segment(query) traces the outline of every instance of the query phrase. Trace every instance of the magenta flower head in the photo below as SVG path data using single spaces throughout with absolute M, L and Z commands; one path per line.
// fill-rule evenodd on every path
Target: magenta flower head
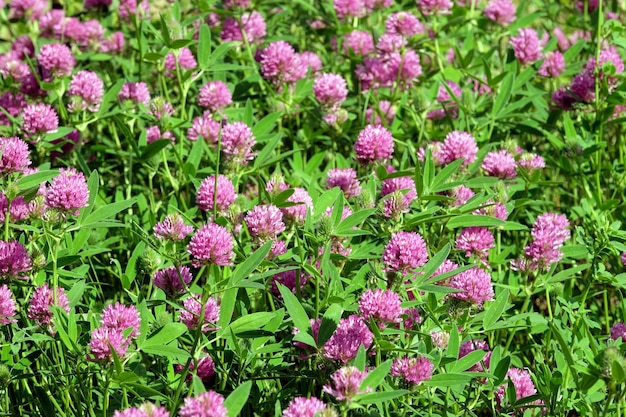
M 183 307 L 180 311 L 180 320 L 190 329 L 194 330 L 200 325 L 200 317 L 202 313 L 202 306 L 200 302 L 201 298 L 201 294 L 195 294 L 183 300 Z M 213 297 L 209 297 L 204 306 L 204 318 L 202 326 L 202 332 L 206 332 L 215 329 L 215 324 L 219 320 L 220 308 L 218 303 Z
M 123 85 L 119 93 L 118 97 L 121 102 L 128 100 L 134 103 L 134 104 L 141 103 L 145 106 L 148 106 L 151 98 L 149 90 L 147 86 L 144 82 L 128 82 Z
M 71 52 L 67 46 L 63 44 L 46 44 L 41 47 L 40 52 L 37 58 L 39 63 L 43 69 L 49 72 L 52 76 L 57 78 L 69 76 L 76 65 L 76 62 Z
M 454 293 L 447 296 L 467 302 L 481 308 L 484 302 L 493 300 L 494 294 L 490 274 L 481 268 L 475 267 L 458 274 L 450 278 L 449 286 L 463 291 Z
M 555 51 L 546 55 L 543 63 L 538 71 L 538 75 L 545 77 L 556 78 L 564 72 L 566 67 L 564 58 L 561 52 Z
M 187 284 L 189 284 L 193 278 L 189 268 L 185 266 L 176 267 L 172 266 L 155 272 L 153 279 L 153 284 L 165 292 L 168 296 L 173 297 L 177 296 L 183 293 Z
M 251 236 L 263 242 L 274 238 L 280 233 L 284 231 L 286 227 L 283 221 L 283 214 L 280 209 L 273 205 L 257 205 L 249 211 L 245 218 L 246 225 Z
M 387 19 L 385 25 L 386 33 L 393 34 L 397 34 L 408 37 L 424 33 L 424 29 L 417 17 L 409 12 L 401 11 L 390 15 Z
M 134 16 L 137 16 L 140 21 L 143 17 L 147 17 L 149 14 L 149 4 L 148 0 L 142 0 L 140 4 L 137 4 L 137 0 L 120 0 L 118 13 L 119 17 L 122 21 L 128 21 L 132 20 Z
M 302 188 L 296 187 L 293 194 L 285 201 L 297 204 L 293 206 L 281 208 L 285 220 L 294 223 L 303 224 L 309 210 L 313 208 L 312 199 L 306 190 Z
M 394 141 L 391 132 L 381 125 L 367 125 L 359 134 L 355 145 L 355 149 L 357 160 L 363 164 L 368 164 L 383 161 L 392 157 L 394 149 Z
M 344 169 L 338 168 L 328 170 L 327 187 L 331 189 L 338 186 L 343 191 L 345 198 L 357 197 L 361 192 L 360 184 L 357 178 L 357 174 L 355 170 L 351 168 L 346 168 Z
M 426 15 L 435 14 L 451 14 L 450 10 L 454 4 L 449 0 L 417 0 L 417 5 L 419 9 L 422 13 Z
M 251 130 L 245 123 L 241 122 L 227 123 L 222 130 L 222 141 L 223 151 L 227 158 L 235 164 L 246 165 L 253 159 L 256 154 L 252 149 L 256 143 L 256 139 Z
M 503 149 L 498 151 L 490 152 L 485 156 L 481 167 L 488 175 L 502 179 L 514 179 L 517 175 L 517 164 L 512 154 Z
M 333 334 L 324 346 L 324 357 L 331 360 L 339 360 L 345 364 L 356 356 L 361 345 L 363 345 L 366 350 L 369 349 L 373 341 L 373 335 L 361 318 L 356 315 L 352 315 L 345 319 L 341 319 L 337 328 Z
M 56 293 L 56 304 L 55 301 L 55 295 L 53 289 L 49 288 L 47 283 L 45 283 L 41 286 L 36 288 L 31 299 L 27 314 L 27 318 L 34 319 L 38 325 L 50 325 L 53 315 L 51 308 L 53 306 L 57 306 L 64 311 L 69 314 L 70 310 L 69 301 L 62 287 L 58 287 Z
M 483 364 L 489 369 L 490 363 L 491 352 L 488 345 L 485 341 L 473 340 L 464 343 L 460 346 L 459 351 L 459 359 L 465 356 L 474 351 L 478 350 L 482 350 L 487 352 L 483 358 L 480 362 L 472 366 L 469 370 L 471 372 L 484 372 L 486 371 L 483 366 Z
M 197 371 L 195 360 L 189 364 L 189 372 L 186 377 L 186 381 L 188 382 L 192 381 L 193 377 L 192 371 L 196 370 L 195 374 L 206 384 L 210 382 L 213 375 L 215 375 L 215 365 L 213 359 L 209 356 L 204 356 L 197 360 Z M 178 374 L 182 372 L 186 368 L 182 365 L 174 365 L 174 372 Z
M 49 104 L 41 103 L 27 105 L 24 109 L 22 114 L 23 126 L 23 130 L 25 135 L 35 140 L 37 140 L 39 136 L 48 133 L 53 133 L 57 131 L 59 122 L 57 113 L 55 111 Z
M 623 322 L 617 322 L 610 330 L 610 339 L 616 340 L 621 337 L 622 341 L 626 341 L 626 324 Z
M 26 248 L 21 244 L 16 241 L 7 242 L 0 240 L 0 276 L 5 280 L 10 280 L 14 278 L 23 279 L 28 279 L 23 274 L 30 271 L 32 268 L 32 262 Z
M 366 321 L 373 320 L 383 329 L 386 323 L 400 323 L 402 320 L 402 315 L 405 311 L 401 306 L 401 300 L 398 294 L 390 290 L 383 291 L 382 289 L 376 289 L 375 291 L 369 290 L 362 294 L 358 304 L 359 306 L 359 311 Z
M 23 172 L 31 164 L 30 155 L 27 143 L 16 137 L 0 137 L 0 174 L 10 174 L 16 172 Z
M 195 267 L 200 267 L 207 264 L 213 264 L 221 266 L 232 265 L 232 260 L 234 256 L 233 247 L 234 247 L 232 234 L 224 227 L 213 223 L 209 223 L 200 228 L 192 238 L 188 246 L 188 251 L 194 259 L 192 263 Z
M 530 28 L 520 29 L 519 34 L 511 39 L 510 42 L 513 47 L 515 56 L 522 65 L 529 64 L 541 59 L 543 46 L 535 30 Z
M 411 204 L 417 197 L 417 193 L 415 183 L 413 178 L 407 176 L 405 177 L 397 177 L 383 180 L 382 184 L 381 193 L 383 197 L 388 195 L 396 191 L 403 191 L 403 204 L 404 208 L 408 208 Z
M 53 178 L 52 183 L 46 188 L 45 197 L 45 202 L 48 207 L 59 211 L 64 214 L 78 215 L 78 209 L 88 206 L 89 196 L 89 192 L 85 178 L 83 174 L 78 172 L 73 168 L 60 168 L 60 173 L 57 177 Z
M 382 260 L 384 265 L 383 269 L 388 272 L 399 272 L 406 276 L 412 270 L 425 264 L 428 260 L 428 254 L 424 240 L 418 233 L 401 231 L 393 234 L 390 240 L 383 251 Z
M 177 213 L 173 213 L 168 215 L 167 215 L 163 221 L 156 224 L 153 229 L 154 235 L 157 239 L 175 241 L 173 242 L 182 240 L 195 230 L 192 226 L 186 225 L 182 217 Z
M 102 326 L 124 333 L 127 329 L 131 328 L 128 338 L 133 339 L 140 335 L 140 324 L 141 320 L 137 309 L 134 305 L 127 306 L 117 302 L 117 303 L 108 305 L 102 312 Z
M 468 165 L 475 161 L 478 150 L 476 142 L 473 136 L 467 132 L 457 131 L 453 131 L 446 136 L 441 149 L 441 163 L 446 165 L 458 159 L 464 158 L 463 165 Z
M 299 397 L 295 397 L 289 404 L 287 409 L 283 410 L 282 417 L 313 417 L 322 411 L 326 410 L 327 406 L 324 402 L 314 397 L 309 398 Z
M 322 70 L 323 64 L 320 57 L 315 53 L 311 51 L 305 51 L 299 54 L 298 54 L 302 65 L 309 71 L 313 74 L 315 74 Z
M 461 185 L 452 189 L 450 192 L 450 197 L 454 198 L 453 206 L 457 207 L 463 205 L 471 198 L 475 195 L 475 192 L 471 189 L 465 186 Z
M 308 67 L 302 63 L 300 56 L 295 51 L 291 45 L 284 41 L 276 41 L 271 43 L 259 53 L 259 61 L 261 68 L 261 73 L 264 78 L 276 85 L 282 85 L 288 83 L 293 83 L 305 77 L 307 73 Z
M 352 52 L 356 55 L 360 55 L 364 56 L 369 54 L 374 51 L 374 42 L 372 34 L 368 32 L 362 31 L 353 31 L 347 34 L 343 43 L 343 46 L 346 53 Z
M 226 417 L 228 412 L 224 404 L 224 397 L 214 391 L 209 391 L 200 393 L 194 397 L 188 397 L 184 399 L 184 404 L 179 411 L 179 417 Z
M 232 103 L 232 96 L 231 92 L 225 83 L 221 81 L 212 81 L 205 84 L 199 91 L 198 102 L 200 106 L 208 108 L 212 112 L 219 111 Z
M 6 92 L 0 96 L 0 108 L 4 109 L 12 118 L 17 118 L 22 111 L 26 106 L 26 100 L 23 94 L 19 93 Z M 0 125 L 10 126 L 10 119 L 4 112 L 0 111 Z M 2 71 L 0 69 L 0 74 Z
M 165 62 L 164 66 L 165 70 L 165 74 L 170 77 L 174 78 L 176 73 L 177 65 L 181 72 L 191 70 L 197 67 L 197 63 L 195 58 L 193 54 L 189 48 L 184 47 L 178 50 L 178 56 L 174 55 L 174 53 L 170 51 L 165 58 Z
M 315 80 L 313 87 L 313 92 L 317 100 L 322 108 L 328 110 L 339 107 L 346 99 L 348 92 L 345 79 L 341 75 L 333 74 L 324 74 Z
M 8 18 L 12 19 L 25 17 L 32 21 L 35 21 L 41 17 L 50 7 L 49 2 L 45 0 L 11 0 Z
M 103 53 L 108 53 L 114 55 L 121 55 L 124 51 L 125 40 L 123 32 L 117 31 L 110 35 L 109 38 L 103 40 L 100 44 L 99 51 Z
M 16 306 L 15 299 L 13 294 L 6 284 L 3 284 L 0 288 L 0 324 L 7 324 L 17 321 L 13 317 L 16 311 Z
M 524 152 L 519 158 L 518 165 L 527 171 L 531 173 L 536 170 L 545 168 L 545 161 L 543 157 L 539 155 L 532 153 L 528 152 Z
M 222 212 L 226 211 L 235 200 L 237 196 L 235 189 L 231 181 L 225 176 L 220 174 L 217 178 L 217 183 L 214 175 L 208 177 L 203 180 L 198 191 L 197 198 L 198 207 L 205 212 L 212 212 L 215 205 L 218 211 Z M 216 190 L 218 192 L 214 194 Z
M 525 370 L 516 368 L 510 368 L 506 375 L 506 379 L 512 383 L 515 389 L 516 396 L 516 400 L 535 395 L 537 391 L 531 378 L 529 373 Z M 499 404 L 504 405 L 506 398 L 504 386 L 501 386 L 494 392 L 496 400 Z
M 91 112 L 97 112 L 102 101 L 103 93 L 103 83 L 96 73 L 88 71 L 79 71 L 71 80 L 68 92 L 71 99 L 68 109 L 72 112 L 87 110 Z
M 200 116 L 193 118 L 192 125 L 187 132 L 187 139 L 191 141 L 195 141 L 199 139 L 203 139 L 210 144 L 216 144 L 218 143 L 221 127 L 220 123 L 212 118 L 211 112 L 207 110 Z
M 366 5 L 364 0 L 333 0 L 334 8 L 338 19 L 343 19 L 353 17 L 364 17 L 367 12 Z
M 456 249 L 465 251 L 465 255 L 468 257 L 474 255 L 483 260 L 487 260 L 489 250 L 494 247 L 494 238 L 493 233 L 484 227 L 469 227 L 462 230 L 457 239 L 455 245 Z
M 516 20 L 516 8 L 514 4 L 511 0 L 491 0 L 486 7 L 484 11 L 485 17 L 503 26 L 506 26 L 512 23 Z
M 240 22 L 234 18 L 228 18 L 223 22 L 220 36 L 222 40 L 226 42 L 233 41 L 243 41 L 244 32 L 249 43 L 260 43 L 266 35 L 266 22 L 262 15 L 257 11 L 253 11 L 250 13 L 243 13 L 240 18 Z
M 346 366 L 339 369 L 338 371 L 331 375 L 332 385 L 329 383 L 323 387 L 323 391 L 335 397 L 339 401 L 351 401 L 353 397 L 360 394 L 364 394 L 371 391 L 371 387 L 367 387 L 364 391 L 360 389 L 361 384 L 368 374 L 367 371 L 362 372 L 357 368 L 353 366 Z
M 91 334 L 91 338 L 88 345 L 93 356 L 88 356 L 87 359 L 93 361 L 98 361 L 109 362 L 113 360 L 113 352 L 120 358 L 124 357 L 131 342 L 124 336 L 120 330 L 103 326 L 93 330 Z
M 408 383 L 416 385 L 420 383 L 431 379 L 434 366 L 426 357 L 420 356 L 416 358 L 410 358 L 406 355 L 393 361 L 391 372 L 391 376 L 401 377 Z
M 125 410 L 121 411 L 115 411 L 112 417 L 170 417 L 170 413 L 163 407 L 159 407 L 152 403 L 147 402 L 137 407 L 129 408 Z

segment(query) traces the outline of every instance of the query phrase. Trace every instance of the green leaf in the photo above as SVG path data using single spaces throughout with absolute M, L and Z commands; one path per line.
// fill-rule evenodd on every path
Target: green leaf
M 235 335 L 253 330 L 257 330 L 274 318 L 276 312 L 258 312 L 246 315 L 237 319 L 230 324 L 229 327 Z
M 423 270 L 423 274 L 422 276 L 424 280 L 430 278 L 435 272 L 444 262 L 447 258 L 449 254 L 451 247 L 450 243 L 448 243 L 438 252 L 424 265 Z
M 172 144 L 172 141 L 168 139 L 161 139 L 153 142 L 146 146 L 141 153 L 140 160 L 145 162 L 157 154 L 163 149 L 168 146 Z
M 408 394 L 410 392 L 407 390 L 392 390 L 394 391 L 377 392 L 360 395 L 353 397 L 353 401 L 358 404 L 365 405 L 369 404 L 382 403 L 389 401 L 393 399 L 401 397 Z
M 154 334 L 149 337 L 140 347 L 138 348 L 142 350 L 146 347 L 156 347 L 160 346 L 165 345 L 176 339 L 187 331 L 187 326 L 182 323 L 173 323 L 168 323 L 160 329 Z
M 432 182 L 430 186 L 430 191 L 434 193 L 444 191 L 453 187 L 446 187 L 446 181 L 456 173 L 461 165 L 464 163 L 464 159 L 457 159 L 444 167 L 435 177 Z
M 211 52 L 211 35 L 209 27 L 206 23 L 202 23 L 199 30 L 198 60 L 199 65 L 201 69 L 204 69 L 208 63 Z
M 366 360 L 366 353 L 365 348 L 363 344 L 361 344 L 358 351 L 356 356 L 353 361 L 353 366 L 354 366 L 362 372 L 365 370 Z
M 508 289 L 504 289 L 500 294 L 496 296 L 496 300 L 489 307 L 486 311 L 483 321 L 483 326 L 485 331 L 489 330 L 494 323 L 496 323 L 503 313 L 508 303 L 510 293 Z
M 59 170 L 45 170 L 47 171 L 42 171 L 22 177 L 16 181 L 14 185 L 19 189 L 19 195 L 22 195 L 23 193 L 31 188 L 38 187 L 42 183 L 47 181 L 59 175 Z
M 458 358 L 460 345 L 459 335 L 457 327 L 454 322 L 450 331 L 450 335 L 447 352 L 448 356 L 454 358 Z
M 89 226 L 96 223 L 113 216 L 135 204 L 136 200 L 134 198 L 127 200 L 121 201 L 114 203 L 108 204 L 95 210 L 81 222 L 79 222 L 78 229 L 81 227 Z
M 450 218 L 446 225 L 449 228 L 454 228 L 475 226 L 490 227 L 497 227 L 504 226 L 505 222 L 501 220 L 494 217 L 482 215 L 461 215 Z
M 251 255 L 245 259 L 245 261 L 238 265 L 233 274 L 231 278 L 231 284 L 235 284 L 245 279 L 251 275 L 255 270 L 263 261 L 266 257 L 270 251 L 273 243 L 273 241 L 268 241 Z
M 328 208 L 332 206 L 335 201 L 337 201 L 338 195 L 343 193 L 337 186 L 332 189 L 326 191 L 318 197 L 314 205 L 314 212 L 313 216 L 316 218 L 322 215 Z
M 148 346 L 143 346 L 141 350 L 146 353 L 169 358 L 176 362 L 182 362 L 187 360 L 190 356 L 189 352 L 181 349 L 175 346 L 169 345 L 150 345 Z
M 487 353 L 486 351 L 480 349 L 471 352 L 457 361 L 451 363 L 450 372 L 461 372 L 466 370 L 478 363 L 484 358 Z
M 496 97 L 492 111 L 492 117 L 496 119 L 503 109 L 505 105 L 509 102 L 511 95 L 515 79 L 515 75 L 513 72 L 509 72 L 505 77 L 500 85 L 498 93 Z
M 376 212 L 376 209 L 364 209 L 354 213 L 349 216 L 339 224 L 335 232 L 336 233 L 346 233 L 354 227 L 361 223 L 370 216 Z
M 238 292 L 238 288 L 232 288 L 225 290 L 222 296 L 220 306 L 220 316 L 218 322 L 218 326 L 221 328 L 226 328 L 229 324 L 233 314 Z
M 247 402 L 252 385 L 252 381 L 246 381 L 246 382 L 237 387 L 226 399 L 224 402 L 224 405 L 228 411 L 228 417 L 237 417 L 241 411 L 243 407 Z
M 279 283 L 278 287 L 283 299 L 286 308 L 294 324 L 294 326 L 298 328 L 299 332 L 297 336 L 303 337 L 306 339 L 301 341 L 312 347 L 316 347 L 316 344 L 312 336 L 312 330 L 310 324 L 309 318 L 306 313 L 306 312 L 301 304 L 294 294 L 286 287 Z
M 139 257 L 143 255 L 146 245 L 143 241 L 138 243 L 133 252 L 126 266 L 124 274 L 128 283 L 128 287 L 124 287 L 125 290 L 130 290 L 130 285 L 134 280 L 137 274 L 136 268 L 136 264 Z
M 449 387 L 461 385 L 466 385 L 475 377 L 471 374 L 459 373 L 447 373 L 445 374 L 440 374 L 434 375 L 430 380 L 422 382 L 423 385 L 428 386 L 435 386 L 441 388 L 445 387 Z
M 389 373 L 391 369 L 392 365 L 392 360 L 388 360 L 383 362 L 367 375 L 367 376 L 362 382 L 360 386 L 360 390 L 362 391 L 369 387 L 373 389 L 377 388 L 384 380 Z
M 274 112 L 265 116 L 265 117 L 255 124 L 253 128 L 251 129 L 255 137 L 259 137 L 267 133 L 275 126 L 277 122 L 283 114 L 280 112 Z
M 318 338 L 317 343 L 318 347 L 322 347 L 335 331 L 341 318 L 343 311 L 342 305 L 336 304 L 331 304 L 329 308 L 325 312 L 321 322 L 318 334 Z

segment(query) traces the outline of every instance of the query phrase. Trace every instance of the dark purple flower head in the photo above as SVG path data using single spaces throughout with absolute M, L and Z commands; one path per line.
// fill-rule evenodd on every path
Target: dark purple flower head
M 626 341 L 626 324 L 623 322 L 617 322 L 610 330 L 610 339 L 616 340 L 621 337 L 622 341 Z
M 22 111 L 26 106 L 26 100 L 23 94 L 19 93 L 6 92 L 0 96 L 0 125 L 10 126 L 10 121 L 9 116 L 17 118 Z M 2 72 L 0 69 L 0 73 Z
M 184 266 L 178 267 L 172 266 L 155 272 L 153 279 L 153 284 L 165 292 L 168 296 L 173 297 L 180 295 L 185 291 L 186 285 L 190 283 L 193 277 L 192 276 L 189 268 Z

